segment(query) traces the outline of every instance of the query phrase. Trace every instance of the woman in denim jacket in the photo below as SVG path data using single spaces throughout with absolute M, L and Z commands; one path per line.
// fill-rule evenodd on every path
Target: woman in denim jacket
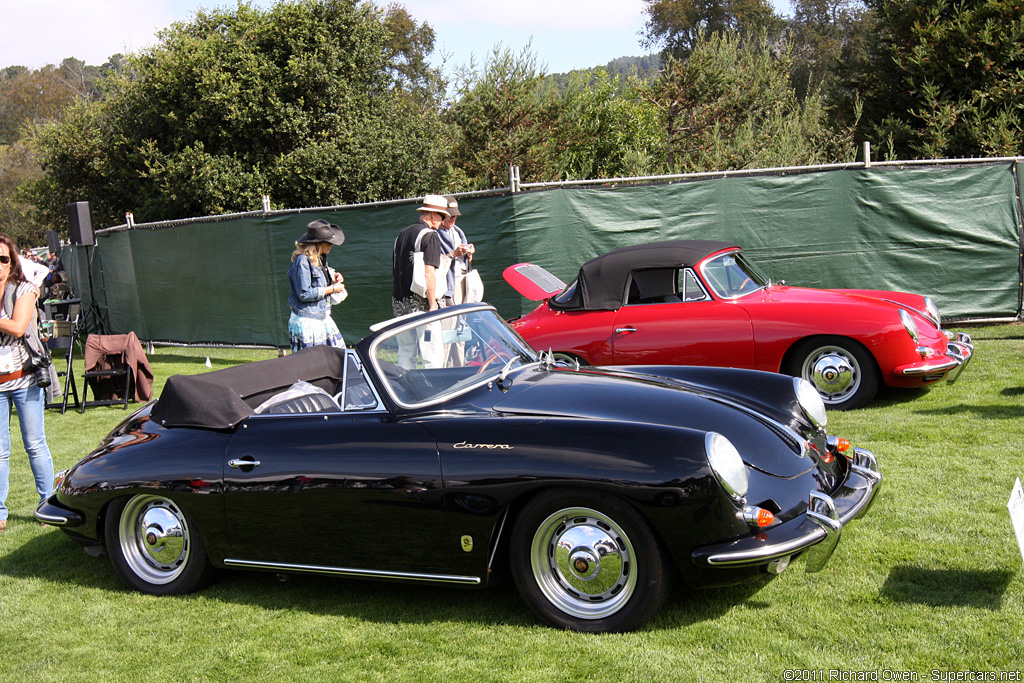
M 291 313 L 288 323 L 291 351 L 295 352 L 310 346 L 325 345 L 344 347 L 344 340 L 330 314 L 331 308 L 329 297 L 336 294 L 344 294 L 345 288 L 341 274 L 334 273 L 332 283 L 325 258 L 333 246 L 341 245 L 344 241 L 343 231 L 337 226 L 319 219 L 309 223 L 305 234 L 297 241 L 288 272 L 290 290 L 288 302 Z

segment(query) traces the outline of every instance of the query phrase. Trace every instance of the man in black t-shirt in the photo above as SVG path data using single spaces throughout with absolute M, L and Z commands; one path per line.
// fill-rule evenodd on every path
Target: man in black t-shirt
M 417 312 L 432 311 L 438 308 L 437 300 L 445 293 L 446 281 L 436 277 L 436 269 L 440 267 L 442 249 L 437 230 L 445 217 L 449 216 L 446 199 L 439 195 L 427 195 L 419 209 L 421 219 L 402 230 L 396 239 L 393 250 L 393 287 L 392 298 L 394 316 L 399 316 Z M 399 365 L 408 368 L 415 367 L 415 353 L 417 346 L 427 368 L 439 362 L 434 356 L 441 351 L 439 339 L 414 338 L 410 333 L 411 339 L 404 339 L 399 334 Z M 412 291 L 414 255 L 422 251 L 426 284 L 425 296 L 420 296 Z

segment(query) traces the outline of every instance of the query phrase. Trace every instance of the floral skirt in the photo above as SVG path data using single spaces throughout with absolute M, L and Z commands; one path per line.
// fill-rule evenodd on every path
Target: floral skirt
M 342 348 L 346 345 L 336 324 L 329 315 L 324 320 L 319 320 L 301 316 L 291 313 L 288 323 L 291 351 L 295 352 L 311 346 L 326 345 Z

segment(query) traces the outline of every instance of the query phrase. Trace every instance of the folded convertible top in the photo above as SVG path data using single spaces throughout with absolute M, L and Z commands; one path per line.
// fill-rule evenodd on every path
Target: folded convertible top
M 255 407 L 274 394 L 284 390 L 299 381 L 305 381 L 331 391 L 343 378 L 345 350 L 327 346 L 314 346 L 284 357 L 254 362 L 199 375 L 175 375 L 169 378 L 151 414 L 151 420 L 165 427 L 188 427 L 212 429 L 230 429 L 255 412 Z

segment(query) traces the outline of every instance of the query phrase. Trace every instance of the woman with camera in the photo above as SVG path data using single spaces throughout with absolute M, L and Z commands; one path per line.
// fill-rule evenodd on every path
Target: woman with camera
M 18 248 L 12 238 L 0 232 L 0 287 L 3 303 L 0 313 L 0 532 L 6 531 L 8 512 L 6 505 L 9 482 L 9 459 L 11 448 L 10 417 L 12 405 L 17 412 L 23 441 L 41 500 L 50 495 L 53 478 L 52 458 L 46 441 L 44 423 L 45 391 L 38 384 L 32 366 L 31 357 L 24 338 L 31 325 L 36 325 L 36 310 L 37 288 L 24 277 L 18 258 Z
M 345 342 L 331 315 L 331 304 L 342 302 L 347 295 L 342 276 L 328 268 L 326 260 L 333 246 L 341 246 L 345 238 L 343 231 L 338 226 L 318 218 L 308 224 L 306 232 L 296 243 L 288 273 L 290 288 L 288 302 L 291 313 L 288 322 L 291 352 L 295 352 L 311 346 L 326 345 L 344 348 Z

